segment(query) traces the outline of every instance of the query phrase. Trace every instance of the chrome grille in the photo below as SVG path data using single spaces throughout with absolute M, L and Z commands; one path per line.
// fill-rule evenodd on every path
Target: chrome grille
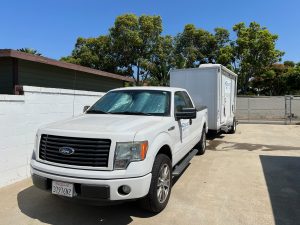
M 108 165 L 109 152 L 111 143 L 111 140 L 107 139 L 82 138 L 58 136 L 43 134 L 41 137 L 39 151 L 39 158 L 46 161 L 58 163 L 63 164 L 80 166 L 97 167 L 107 167 Z M 74 149 L 74 153 L 69 155 L 62 154 L 59 149 L 64 147 L 70 148 Z

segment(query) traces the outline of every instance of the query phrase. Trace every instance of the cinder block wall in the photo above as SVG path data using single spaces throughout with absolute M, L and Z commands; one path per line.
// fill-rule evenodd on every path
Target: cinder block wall
M 237 118 L 240 120 L 247 120 L 252 121 L 250 120 L 282 121 L 285 119 L 285 96 L 275 96 L 267 97 L 269 96 L 257 97 L 243 97 L 239 96 L 237 99 Z M 292 112 L 295 116 L 294 120 L 299 122 L 300 118 L 300 97 L 294 97 L 292 101 Z
M 10 184 L 30 176 L 29 162 L 31 157 L 36 130 L 42 125 L 81 114 L 84 106 L 87 105 L 91 105 L 101 97 L 105 93 L 97 92 L 82 91 L 72 90 L 24 86 L 24 95 L 17 96 L 13 95 L 0 95 L 0 187 Z

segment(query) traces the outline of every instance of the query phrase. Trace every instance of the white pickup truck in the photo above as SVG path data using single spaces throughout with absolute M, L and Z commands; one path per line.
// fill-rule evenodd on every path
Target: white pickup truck
M 195 106 L 186 89 L 163 87 L 132 87 L 112 90 L 107 93 L 81 115 L 67 120 L 50 124 L 39 129 L 36 136 L 36 141 L 31 162 L 31 172 L 34 185 L 39 188 L 49 191 L 54 194 L 79 200 L 113 202 L 119 202 L 123 200 L 139 199 L 145 208 L 153 212 L 159 212 L 165 208 L 170 196 L 172 185 L 172 177 L 180 174 L 185 168 L 193 156 L 197 154 L 203 155 L 206 147 L 207 119 L 207 109 L 203 106 Z

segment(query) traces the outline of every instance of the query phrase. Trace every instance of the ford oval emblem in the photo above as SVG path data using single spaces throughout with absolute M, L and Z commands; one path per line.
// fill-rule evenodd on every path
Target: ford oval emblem
M 59 153 L 63 154 L 64 155 L 71 155 L 76 151 L 72 148 L 70 147 L 60 147 L 59 149 Z

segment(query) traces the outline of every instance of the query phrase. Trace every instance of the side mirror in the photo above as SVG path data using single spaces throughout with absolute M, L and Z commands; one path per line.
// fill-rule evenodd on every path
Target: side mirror
M 90 106 L 84 106 L 83 109 L 83 113 L 87 111 Z
M 195 119 L 197 114 L 197 112 L 196 108 L 182 108 L 182 110 L 178 112 L 176 112 L 175 117 L 176 121 L 180 120 L 181 119 Z

